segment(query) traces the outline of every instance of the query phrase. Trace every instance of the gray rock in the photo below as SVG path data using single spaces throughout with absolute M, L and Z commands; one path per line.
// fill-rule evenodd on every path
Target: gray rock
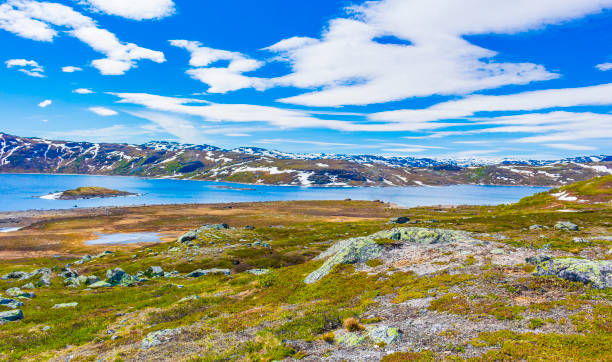
M 65 267 L 61 269 L 61 273 L 59 274 L 64 278 L 76 278 L 79 276 L 78 272 L 77 272 L 73 270 L 69 267 Z
M 363 262 L 380 257 L 384 248 L 375 241 L 382 239 L 389 239 L 404 243 L 432 244 L 456 242 L 463 242 L 468 243 L 476 241 L 465 232 L 459 231 L 439 229 L 432 229 L 413 227 L 410 228 L 404 227 L 381 231 L 377 233 L 367 236 L 348 239 L 340 241 L 334 244 L 328 249 L 315 258 L 316 260 L 323 259 L 327 259 L 321 267 L 307 276 L 304 282 L 308 284 L 316 282 L 329 273 L 334 266 L 340 264 L 350 264 Z
M 20 280 L 28 277 L 31 274 L 21 271 L 13 271 L 1 277 L 0 279 L 4 280 L 13 279 L 20 279 Z
M 0 324 L 7 322 L 22 320 L 24 317 L 22 311 L 18 309 L 13 310 L 1 312 L 0 313 Z
M 589 284 L 594 288 L 599 289 L 612 288 L 612 260 L 596 260 L 594 261 L 586 259 L 570 258 L 555 258 L 544 261 L 538 265 L 535 274 L 540 276 L 553 275 L 567 280 Z
M 352 347 L 357 346 L 361 344 L 365 341 L 365 337 L 356 333 L 350 332 L 346 333 L 344 333 L 335 337 L 335 339 L 336 343 L 344 345 L 348 347 Z
M 568 221 L 560 221 L 555 224 L 554 227 L 556 230 L 569 231 L 578 231 L 579 229 L 579 227 L 575 224 Z
M 537 265 L 543 262 L 547 261 L 551 259 L 551 257 L 543 255 L 539 255 L 535 256 L 532 256 L 525 259 L 528 264 Z
M 382 325 L 368 328 L 368 337 L 375 343 L 383 343 L 389 345 L 397 343 L 401 341 L 402 337 L 402 333 L 400 329 Z
M 207 230 L 220 230 L 229 229 L 229 225 L 224 223 L 220 224 L 206 224 L 198 228 L 197 232 L 200 233 Z
M 161 345 L 171 340 L 173 336 L 181 333 L 181 328 L 175 329 L 168 329 L 152 332 L 147 335 L 141 342 L 141 349 L 148 349 L 155 346 Z
M 529 230 L 538 230 L 547 229 L 548 227 L 543 225 L 535 224 L 536 225 L 531 225 L 529 228 Z
M 6 290 L 6 294 L 12 297 L 24 298 L 31 299 L 36 297 L 35 293 L 30 292 L 26 292 L 17 287 L 13 287 Z
M 111 269 L 107 271 L 106 276 L 107 282 L 113 286 L 118 285 L 128 286 L 132 285 L 134 281 L 132 277 L 120 268 L 114 268 L 116 269 Z
M 112 284 L 109 283 L 105 281 L 99 281 L 94 283 L 90 285 L 89 284 L 89 288 L 96 289 L 101 288 L 112 287 Z
M 145 271 L 144 275 L 149 278 L 162 277 L 165 275 L 163 270 L 161 267 L 157 266 L 151 266 Z
M 264 275 L 270 273 L 270 270 L 268 269 L 249 269 L 251 270 L 247 270 L 247 272 L 252 274 L 255 275 Z
M 64 303 L 56 304 L 51 308 L 55 309 L 70 308 L 72 308 L 78 306 L 78 303 L 76 302 L 71 302 L 69 303 Z
M 388 223 L 391 224 L 404 224 L 409 222 L 410 220 L 410 218 L 403 216 L 399 216 L 401 217 L 397 217 L 390 219 Z
M 177 240 L 178 242 L 183 243 L 194 240 L 197 238 L 197 235 L 195 231 L 189 231 L 181 235 Z
M 79 285 L 84 285 L 88 286 L 98 282 L 100 281 L 100 278 L 96 276 L 88 276 L 82 275 L 77 278 Z
M 243 228 L 246 230 L 254 230 L 255 228 L 256 227 L 249 225 L 247 225 Z
M 497 249 L 493 249 L 489 252 L 492 254 L 498 255 L 502 255 L 506 253 L 504 249 L 496 248 Z
M 0 305 L 7 306 L 7 307 L 15 309 L 24 305 L 24 303 L 15 299 L 7 298 L 0 297 Z
M 199 277 L 211 274 L 221 274 L 230 275 L 231 271 L 228 269 L 223 269 L 214 268 L 210 269 L 200 269 L 193 271 L 185 276 L 190 277 Z
M 31 282 L 26 284 L 21 287 L 23 289 L 34 289 L 37 287 L 34 285 L 35 284 Z

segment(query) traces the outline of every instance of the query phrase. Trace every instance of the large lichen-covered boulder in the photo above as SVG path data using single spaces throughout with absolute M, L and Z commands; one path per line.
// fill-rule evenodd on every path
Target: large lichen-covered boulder
M 15 299 L 8 298 L 4 298 L 0 296 L 0 305 L 15 309 L 24 305 L 24 303 Z
M 586 284 L 590 284 L 593 288 L 603 289 L 612 287 L 612 260 L 593 260 L 573 258 L 555 258 L 544 261 L 538 265 L 535 274 L 540 276 L 553 275 L 571 281 L 582 282 Z
M 123 286 L 130 286 L 134 284 L 135 279 L 120 268 L 114 268 L 116 269 L 111 269 L 107 271 L 106 276 L 106 282 L 114 286 L 120 285 Z
M 400 342 L 402 338 L 402 333 L 399 329 L 383 325 L 373 327 L 368 330 L 368 337 L 375 343 L 383 343 L 388 345 Z
M 314 260 L 327 259 L 321 267 L 307 276 L 304 282 L 308 284 L 313 283 L 319 280 L 329 273 L 333 267 L 339 264 L 352 264 L 366 261 L 380 257 L 384 249 L 384 246 L 378 244 L 376 240 L 389 239 L 404 243 L 432 244 L 458 242 L 470 242 L 475 241 L 468 233 L 460 231 L 411 227 L 388 229 L 368 236 L 352 238 L 340 241 L 336 243 L 316 257 Z
M 145 276 L 149 278 L 163 277 L 164 276 L 164 272 L 162 268 L 159 266 L 150 266 L 144 273 Z
M 23 314 L 21 310 L 17 309 L 16 310 L 12 310 L 1 312 L 0 313 L 0 324 L 7 322 L 15 321 L 23 319 Z

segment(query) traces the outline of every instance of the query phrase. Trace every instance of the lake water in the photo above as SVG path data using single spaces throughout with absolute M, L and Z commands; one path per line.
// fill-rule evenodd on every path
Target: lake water
M 63 209 L 81 207 L 115 206 L 186 203 L 216 203 L 260 201 L 309 200 L 341 200 L 349 198 L 355 200 L 381 200 L 409 207 L 414 206 L 465 204 L 494 205 L 514 202 L 526 196 L 549 189 L 544 187 L 496 186 L 479 186 L 471 185 L 432 187 L 364 187 L 344 188 L 340 187 L 326 188 L 287 186 L 243 185 L 219 182 L 137 178 L 133 177 L 106 176 L 67 175 L 10 174 L 0 174 L 0 211 L 10 211 L 36 209 Z M 136 196 L 80 200 L 64 200 L 40 199 L 41 196 L 82 186 L 100 186 L 140 194 Z
M 91 245 L 118 244 L 126 244 L 148 242 L 156 243 L 161 241 L 159 233 L 151 232 L 140 232 L 138 233 L 124 233 L 106 234 L 96 233 L 98 239 L 87 241 L 84 244 Z

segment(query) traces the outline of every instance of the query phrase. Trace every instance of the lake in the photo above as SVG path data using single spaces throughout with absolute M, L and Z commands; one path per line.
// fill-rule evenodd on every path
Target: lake
M 0 174 L 0 211 L 11 211 L 35 209 L 64 209 L 78 207 L 118 206 L 187 203 L 217 203 L 263 201 L 308 200 L 341 200 L 349 198 L 355 200 L 379 200 L 395 203 L 405 207 L 435 205 L 464 204 L 494 205 L 515 202 L 522 198 L 549 189 L 544 187 L 466 185 L 434 187 L 310 187 L 286 186 L 247 185 L 219 182 L 161 179 L 151 179 L 114 176 L 63 175 L 20 174 Z M 82 186 L 98 186 L 140 194 L 136 196 L 80 200 L 63 200 L 41 199 L 42 196 Z

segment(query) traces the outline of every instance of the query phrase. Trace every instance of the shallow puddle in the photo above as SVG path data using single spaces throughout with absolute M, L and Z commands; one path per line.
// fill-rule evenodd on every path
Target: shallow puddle
M 124 244 L 141 243 L 145 242 L 150 243 L 157 243 L 161 242 L 159 233 L 153 232 L 136 232 L 134 233 L 124 233 L 106 234 L 96 233 L 98 239 L 86 241 L 85 244 L 89 245 L 112 244 Z

